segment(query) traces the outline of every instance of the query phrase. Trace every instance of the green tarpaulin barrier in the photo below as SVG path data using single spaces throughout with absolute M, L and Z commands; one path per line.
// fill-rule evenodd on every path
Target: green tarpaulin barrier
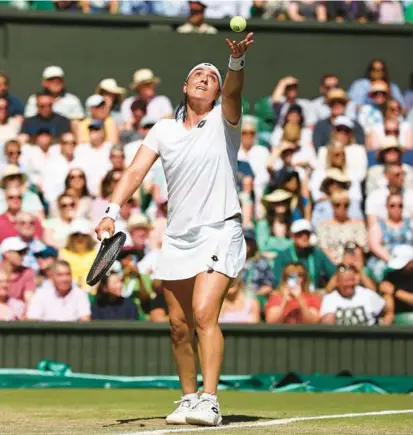
M 413 377 L 352 376 L 348 374 L 338 375 L 326 375 L 316 374 L 308 376 L 294 373 L 282 374 L 274 374 L 238 375 L 222 375 L 219 384 L 219 390 L 259 391 L 282 392 L 368 392 L 384 394 L 388 393 L 413 394 Z M 77 373 L 73 373 L 70 367 L 63 363 L 51 361 L 41 361 L 35 369 L 0 369 L 0 388 L 126 388 L 177 389 L 181 388 L 177 376 L 113 376 Z M 198 380 L 200 384 L 202 380 L 200 376 Z

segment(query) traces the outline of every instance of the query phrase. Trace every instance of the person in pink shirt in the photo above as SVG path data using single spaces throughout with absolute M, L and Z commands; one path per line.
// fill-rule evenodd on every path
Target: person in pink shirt
M 20 320 L 23 318 L 25 311 L 25 304 L 23 301 L 13 298 L 9 296 L 9 290 L 11 283 L 11 276 L 4 270 L 0 268 L 0 321 L 7 321 Z
M 11 276 L 11 281 L 8 293 L 10 297 L 27 302 L 32 295 L 35 289 L 35 274 L 33 270 L 23 266 L 23 259 L 26 254 L 29 246 L 18 237 L 9 237 L 0 244 L 0 252 L 4 260 L 0 264 L 0 268 L 5 270 Z

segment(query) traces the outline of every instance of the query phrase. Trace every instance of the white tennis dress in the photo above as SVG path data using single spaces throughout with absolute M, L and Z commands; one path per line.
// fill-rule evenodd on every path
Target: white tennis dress
M 158 264 L 153 277 L 164 280 L 176 280 L 190 278 L 201 272 L 213 270 L 235 278 L 243 267 L 246 256 L 246 246 L 241 224 L 241 210 L 236 187 L 237 155 L 240 144 L 241 120 L 235 127 L 225 120 L 222 113 L 222 106 L 218 105 L 201 120 L 196 126 L 189 130 L 184 127 L 182 120 L 164 119 L 157 122 L 143 141 L 143 145 L 160 155 L 168 187 L 168 220 Z

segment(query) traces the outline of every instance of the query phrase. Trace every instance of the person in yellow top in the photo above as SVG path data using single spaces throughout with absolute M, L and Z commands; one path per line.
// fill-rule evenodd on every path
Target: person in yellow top
M 68 262 L 71 266 L 73 279 L 80 288 L 90 291 L 90 287 L 86 283 L 86 278 L 89 270 L 96 256 L 97 252 L 95 249 L 95 242 L 91 235 L 92 227 L 90 221 L 79 217 L 72 222 L 69 235 L 67 241 L 66 247 L 60 250 L 59 255 L 60 258 Z
M 119 144 L 119 133 L 118 128 L 114 119 L 108 112 L 108 109 L 105 102 L 104 96 L 95 93 L 86 100 L 86 107 L 89 113 L 89 115 L 80 122 L 77 133 L 78 143 L 89 143 L 89 127 L 92 120 L 104 121 L 105 141 L 114 144 Z

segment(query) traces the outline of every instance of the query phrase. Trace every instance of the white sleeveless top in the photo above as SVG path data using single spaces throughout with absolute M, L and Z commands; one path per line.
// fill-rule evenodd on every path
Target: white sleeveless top
M 168 220 L 166 234 L 173 237 L 183 235 L 192 229 L 221 222 L 230 217 L 241 212 L 236 186 L 237 154 L 240 146 L 241 132 L 241 118 L 236 127 L 224 119 L 222 112 L 222 106 L 218 105 L 201 120 L 198 125 L 189 130 L 184 127 L 182 120 L 164 119 L 157 122 L 143 141 L 143 145 L 160 155 L 166 178 L 168 190 Z

